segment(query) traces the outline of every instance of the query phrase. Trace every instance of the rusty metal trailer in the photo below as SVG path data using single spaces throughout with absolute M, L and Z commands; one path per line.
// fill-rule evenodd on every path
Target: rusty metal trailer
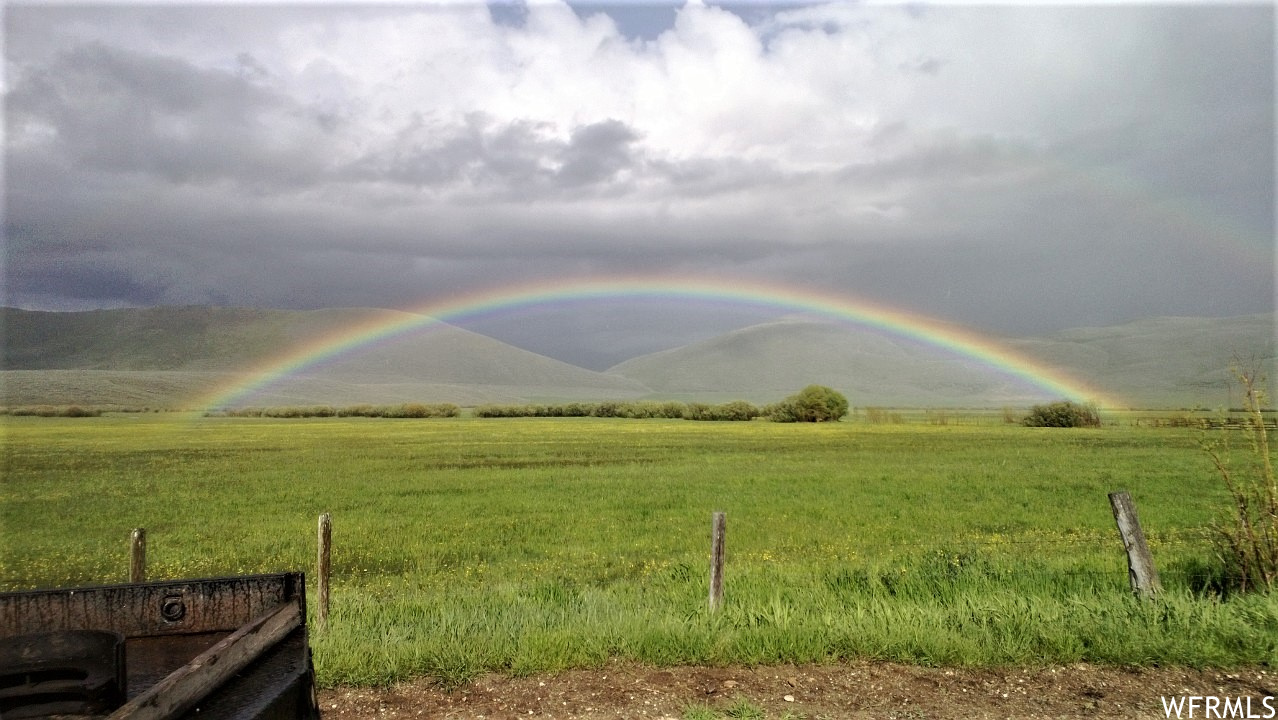
M 307 631 L 304 580 L 302 573 L 142 583 L 0 594 L 0 720 L 27 718 L 107 718 L 114 720 L 234 719 L 239 720 L 309 720 L 319 718 Z

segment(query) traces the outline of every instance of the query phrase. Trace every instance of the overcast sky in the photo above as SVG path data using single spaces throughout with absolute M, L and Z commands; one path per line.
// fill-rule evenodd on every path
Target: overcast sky
M 295 308 L 350 306 L 407 307 L 510 283 L 637 273 L 764 281 L 851 295 L 995 333 L 1027 334 L 1157 315 L 1221 316 L 1274 310 L 1274 9 L 1272 5 L 931 6 L 915 4 L 481 4 L 448 4 L 21 5 L 5 7 L 5 304 L 45 310 L 200 303 Z M 568 326 L 671 345 L 708 331 L 614 305 L 592 315 L 534 313 L 542 342 Z M 743 312 L 694 308 L 678 316 L 685 323 L 745 324 Z M 487 319 L 476 327 L 514 340 L 531 328 L 525 316 Z

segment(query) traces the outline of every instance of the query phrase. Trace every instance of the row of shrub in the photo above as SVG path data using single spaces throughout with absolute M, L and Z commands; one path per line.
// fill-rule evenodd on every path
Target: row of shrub
M 474 416 L 480 418 L 547 417 L 589 417 L 639 419 L 651 419 L 655 418 L 724 421 L 738 421 L 751 420 L 763 414 L 760 409 L 746 401 L 734 401 L 718 405 L 695 403 L 644 401 L 607 401 L 591 403 L 579 402 L 550 405 L 527 404 L 523 405 L 480 405 L 473 410 Z
M 748 421 L 761 417 L 777 422 L 819 422 L 840 420 L 849 410 L 848 402 L 843 395 L 827 387 L 813 385 L 777 403 L 760 408 L 748 402 L 739 400 L 718 404 L 645 401 L 584 403 L 570 403 L 558 405 L 482 405 L 474 409 L 473 416 L 481 418 L 541 417 L 599 417 L 637 419 L 660 418 L 702 421 Z
M 839 420 L 849 411 L 848 403 L 843 395 L 829 388 L 814 385 L 779 402 L 761 408 L 741 400 L 714 405 L 700 402 L 642 401 L 573 402 L 562 404 L 480 405 L 472 413 L 479 418 L 550 417 L 587 417 L 641 419 L 659 418 L 704 421 L 747 421 L 762 417 L 775 422 L 818 422 Z M 453 404 L 404 403 L 392 405 L 361 404 L 341 407 L 325 405 L 302 406 L 252 407 L 207 411 L 205 416 L 289 418 L 330 417 L 439 418 L 459 417 L 461 408 Z M 1035 427 L 1098 427 L 1102 424 L 1095 405 L 1061 401 L 1032 407 L 1019 424 Z M 36 405 L 0 408 L 0 415 L 54 417 L 99 417 L 105 412 L 100 407 Z M 866 422 L 877 424 L 903 422 L 901 414 L 878 407 L 866 407 Z M 948 416 L 942 412 L 927 411 L 927 419 L 931 424 L 948 425 Z M 147 409 L 131 408 L 112 408 L 118 412 L 143 412 Z M 1014 422 L 1014 415 L 1005 407 L 1004 422 Z M 1195 420 L 1205 426 L 1209 421 Z
M 364 404 L 341 407 L 323 405 L 311 406 L 251 407 L 210 411 L 205 416 L 232 417 L 304 418 L 309 417 L 370 417 L 393 418 L 432 418 L 457 417 L 460 413 L 460 407 L 449 403 L 436 404 L 406 403 L 394 405 L 378 405 Z
M 57 417 L 97 417 L 102 415 L 103 411 L 99 408 L 86 407 L 74 405 L 66 406 L 38 405 L 34 406 L 22 406 L 6 408 L 0 408 L 0 415 L 21 416 Z

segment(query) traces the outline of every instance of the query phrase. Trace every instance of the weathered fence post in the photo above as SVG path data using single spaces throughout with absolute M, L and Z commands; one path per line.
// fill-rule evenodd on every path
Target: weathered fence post
M 131 540 L 129 582 L 134 583 L 145 582 L 146 532 L 144 528 L 137 528 L 132 531 Z
M 1135 506 L 1129 493 L 1124 490 L 1108 494 L 1116 523 L 1126 551 L 1129 570 L 1129 578 L 1133 592 L 1141 597 L 1150 597 L 1161 590 L 1161 583 L 1143 532 L 1138 520 Z
M 329 598 L 331 559 L 331 517 L 329 513 L 324 513 L 319 516 L 318 525 L 318 561 L 317 584 L 318 605 L 317 610 L 317 626 L 319 630 L 326 627 L 329 611 Z
M 712 612 L 716 610 L 722 605 L 723 589 L 723 575 L 726 521 L 726 514 L 722 511 L 714 511 L 712 515 L 712 546 L 710 580 L 709 597 L 709 607 Z

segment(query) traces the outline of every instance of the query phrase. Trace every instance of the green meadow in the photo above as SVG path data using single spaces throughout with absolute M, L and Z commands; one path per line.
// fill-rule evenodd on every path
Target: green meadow
M 1095 430 L 1033 429 L 997 422 L 795 424 L 582 418 L 545 419 L 205 418 L 175 414 L 136 414 L 81 418 L 3 417 L 3 483 L 0 487 L 0 590 L 125 581 L 130 529 L 146 527 L 150 579 L 314 569 L 317 515 L 332 513 L 334 590 L 328 627 L 311 629 L 320 684 L 379 684 L 424 674 L 452 684 L 487 670 L 527 673 L 597 665 L 615 657 L 659 665 L 810 662 L 864 657 L 963 666 L 1089 662 L 1137 665 L 1231 666 L 1278 662 L 1278 597 L 1221 595 L 1206 530 L 1228 499 L 1201 447 L 1204 430 L 1109 425 Z M 1133 494 L 1166 591 L 1152 602 L 1134 599 L 1106 494 L 1123 488 Z M 717 613 L 707 609 L 710 520 L 715 509 L 727 512 L 725 603 Z

